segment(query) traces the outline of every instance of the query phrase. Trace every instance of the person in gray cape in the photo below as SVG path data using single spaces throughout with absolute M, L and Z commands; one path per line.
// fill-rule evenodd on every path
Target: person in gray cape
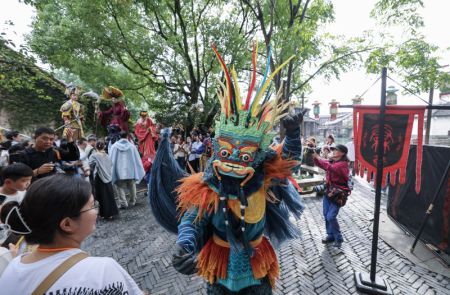
M 89 159 L 89 164 L 94 172 L 94 176 L 95 198 L 99 204 L 99 216 L 109 220 L 119 213 L 118 210 L 117 205 L 114 199 L 114 195 L 112 183 L 112 163 L 105 151 L 105 143 L 102 141 L 98 141 L 96 144 L 96 151 L 92 153 Z
M 112 182 L 117 186 L 118 190 L 120 206 L 123 208 L 128 208 L 128 202 L 125 193 L 125 189 L 128 189 L 130 193 L 130 198 L 129 205 L 134 206 L 136 202 L 136 183 L 139 183 L 144 177 L 145 173 L 139 153 L 135 145 L 127 139 L 129 134 L 121 130 L 120 135 L 120 139 L 112 145 L 109 151 L 109 155 L 113 165 L 112 174 Z

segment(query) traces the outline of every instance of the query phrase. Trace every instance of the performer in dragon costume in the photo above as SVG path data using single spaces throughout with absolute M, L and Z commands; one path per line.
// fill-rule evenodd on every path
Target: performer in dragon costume
M 173 263 L 176 270 L 185 274 L 197 273 L 207 281 L 208 294 L 271 294 L 279 273 L 278 261 L 272 244 L 276 246 L 288 239 L 299 237 L 299 229 L 289 221 L 290 212 L 298 219 L 304 207 L 297 191 L 289 179 L 301 156 L 300 125 L 304 114 L 290 115 L 286 112 L 288 105 L 282 102 L 281 90 L 273 100 L 265 92 L 271 80 L 290 59 L 269 75 L 270 55 L 269 51 L 265 74 L 259 86 L 255 92 L 257 49 L 254 45 L 252 58 L 253 70 L 249 88 L 245 102 L 241 103 L 241 95 L 235 70 L 229 71 L 217 50 L 213 48 L 225 74 L 226 85 L 220 83 L 218 94 L 221 105 L 220 121 L 216 122 L 216 135 L 213 141 L 213 154 L 204 173 L 199 173 L 187 176 L 179 168 L 170 152 L 167 131 L 164 135 L 152 169 L 149 190 L 150 203 L 155 217 L 166 229 L 178 233 Z M 287 132 L 283 143 L 273 149 L 269 147 L 273 135 L 272 127 L 281 119 Z

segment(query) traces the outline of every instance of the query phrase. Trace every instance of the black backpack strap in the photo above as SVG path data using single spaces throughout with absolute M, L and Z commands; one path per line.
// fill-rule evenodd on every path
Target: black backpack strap
M 0 205 L 2 205 L 6 199 L 8 197 L 6 195 L 0 194 Z

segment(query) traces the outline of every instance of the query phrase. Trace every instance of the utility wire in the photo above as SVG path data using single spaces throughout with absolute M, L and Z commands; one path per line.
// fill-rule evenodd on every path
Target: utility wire
M 380 77 L 378 77 L 369 88 L 366 89 L 361 95 L 357 95 L 358 98 L 362 98 L 377 82 L 382 78 Z M 308 98 L 310 97 L 306 97 L 304 98 Z
M 413 92 L 413 91 L 402 85 L 400 83 L 388 76 L 386 77 L 388 78 L 399 86 L 401 87 L 414 96 L 415 96 L 424 102 L 428 105 L 432 105 L 430 103 L 419 96 Z
M 368 88 L 360 95 L 357 97 L 361 98 L 377 83 L 381 78 L 381 76 L 377 78 L 369 88 Z

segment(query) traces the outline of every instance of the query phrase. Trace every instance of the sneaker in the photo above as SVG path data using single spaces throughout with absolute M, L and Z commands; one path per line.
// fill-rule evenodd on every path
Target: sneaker
M 322 243 L 325 244 L 333 243 L 335 241 L 334 238 L 331 238 L 327 237 L 323 239 L 322 238 Z
M 333 246 L 337 248 L 341 248 L 343 241 L 335 241 L 333 245 Z

